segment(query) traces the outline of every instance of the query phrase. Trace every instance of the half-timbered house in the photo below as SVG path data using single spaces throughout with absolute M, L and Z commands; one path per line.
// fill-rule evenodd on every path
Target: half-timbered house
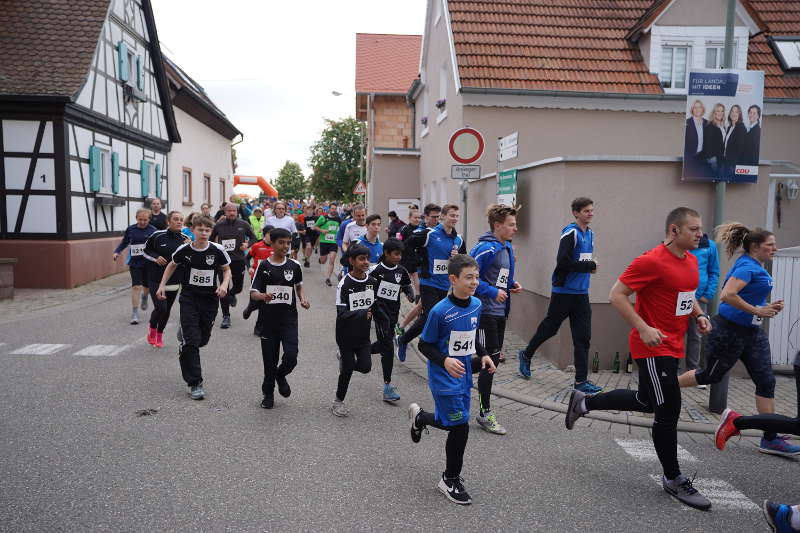
M 135 218 L 135 211 L 156 196 L 169 205 L 167 156 L 173 142 L 179 141 L 150 0 L 76 0 L 68 2 L 37 0 L 9 0 L 0 9 L 0 191 L 0 257 L 17 257 L 16 282 L 17 287 L 71 287 L 125 268 L 112 262 L 109 246 Z

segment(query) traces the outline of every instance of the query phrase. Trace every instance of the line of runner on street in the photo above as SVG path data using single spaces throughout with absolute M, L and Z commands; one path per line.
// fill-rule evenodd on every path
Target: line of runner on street
M 133 317 L 138 321 L 137 303 L 143 310 L 147 286 L 154 302 L 147 341 L 158 348 L 176 293 L 180 304 L 179 355 L 181 369 L 193 400 L 205 397 L 199 350 L 208 343 L 218 307 L 222 309 L 222 328 L 230 327 L 230 311 L 243 287 L 248 260 L 251 283 L 244 319 L 257 310 L 258 317 L 254 333 L 260 336 L 264 369 L 262 408 L 274 408 L 274 387 L 285 398 L 292 394 L 287 378 L 298 362 L 297 302 L 307 310 L 310 306 L 303 289 L 303 273 L 316 249 L 325 285 L 332 286 L 336 257 L 342 253 L 335 297 L 339 374 L 331 410 L 337 417 L 351 414 L 345 400 L 353 372 L 370 373 L 372 353 L 381 354 L 384 402 L 398 402 L 401 396 L 392 382 L 393 359 L 405 360 L 410 341 L 419 336 L 418 350 L 428 361 L 428 384 L 433 397 L 433 413 L 412 402 L 408 410 L 411 439 L 416 444 L 429 426 L 448 431 L 445 469 L 437 487 L 455 504 L 471 503 L 460 474 L 468 436 L 472 374 L 478 373 L 478 426 L 499 436 L 507 433 L 491 408 L 492 375 L 500 361 L 512 296 L 524 290 L 515 278 L 516 258 L 512 244 L 517 228 L 515 207 L 494 204 L 487 209 L 488 230 L 470 250 L 456 230 L 460 208 L 451 204 L 410 209 L 406 225 L 392 212 L 389 237 L 381 242 L 382 218 L 357 204 L 344 214 L 335 203 L 316 206 L 276 201 L 243 221 L 239 205 L 227 204 L 217 222 L 202 214 L 193 215 L 189 233 L 181 232 L 184 216 L 174 211 L 164 216 L 166 228 L 156 230 L 145 209 L 137 213 L 137 223 L 127 229 L 114 258 L 127 246 L 132 282 Z M 763 319 L 773 317 L 783 309 L 783 301 L 767 303 L 773 280 L 763 266 L 778 249 L 773 233 L 731 222 L 716 229 L 729 255 L 743 251 L 722 283 L 720 313 L 712 319 L 704 306 L 714 296 L 719 275 L 716 247 L 703 231 L 700 213 L 686 207 L 676 208 L 666 217 L 664 242 L 638 256 L 617 279 L 608 300 L 630 327 L 630 351 L 638 366 L 639 390 L 604 391 L 588 379 L 588 355 L 591 336 L 590 278 L 598 269 L 592 228 L 594 204 L 590 198 L 576 198 L 569 207 L 575 221 L 561 230 L 548 312 L 526 347 L 518 353 L 519 375 L 531 378 L 531 359 L 568 317 L 574 345 L 575 382 L 564 421 L 569 430 L 579 418 L 595 410 L 654 412 L 652 438 L 663 469 L 663 490 L 685 504 L 703 510 L 712 505 L 680 470 L 677 451 L 677 425 L 681 404 L 680 388 L 716 383 L 741 359 L 756 386 L 757 417 L 743 417 L 729 410 L 723 415 L 716 441 L 718 448 L 744 428 L 765 431 L 758 451 L 776 455 L 800 455 L 800 447 L 790 444 L 779 432 L 797 433 L 799 420 L 774 414 L 774 382 L 768 341 L 761 327 Z M 704 369 L 699 368 L 697 357 L 682 375 L 678 370 L 690 321 L 698 334 L 706 336 Z M 799 508 L 764 502 L 766 520 L 798 529 Z M 414 305 L 401 322 L 400 295 Z

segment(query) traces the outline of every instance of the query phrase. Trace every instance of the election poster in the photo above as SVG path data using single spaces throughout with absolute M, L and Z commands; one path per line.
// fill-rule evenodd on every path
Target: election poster
M 764 73 L 760 71 L 719 69 L 715 70 L 698 70 L 690 72 L 686 106 L 684 148 L 682 180 L 687 181 L 714 181 L 756 183 L 758 178 L 763 106 Z

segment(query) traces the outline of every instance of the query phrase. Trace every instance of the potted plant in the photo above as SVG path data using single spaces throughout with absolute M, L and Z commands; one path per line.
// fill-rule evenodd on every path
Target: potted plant
M 437 109 L 441 110 L 445 108 L 446 104 L 446 99 L 440 99 L 436 101 L 435 105 Z
M 427 116 L 423 116 L 421 119 L 421 123 L 423 126 L 427 126 L 428 122 L 428 118 Z

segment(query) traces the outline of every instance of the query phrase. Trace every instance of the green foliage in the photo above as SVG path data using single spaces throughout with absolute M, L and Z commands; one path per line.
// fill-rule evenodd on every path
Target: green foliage
M 321 135 L 320 139 L 312 145 L 310 163 L 312 170 L 309 188 L 311 193 L 321 200 L 350 201 L 354 200 L 353 189 L 359 178 L 360 166 L 362 162 L 361 142 L 365 132 L 363 124 L 354 118 L 350 117 L 339 121 L 326 120 L 327 125 Z
M 279 172 L 277 177 L 273 183 L 281 198 L 290 199 L 304 199 L 308 191 L 308 181 L 303 175 L 300 165 L 293 162 L 287 161 Z

